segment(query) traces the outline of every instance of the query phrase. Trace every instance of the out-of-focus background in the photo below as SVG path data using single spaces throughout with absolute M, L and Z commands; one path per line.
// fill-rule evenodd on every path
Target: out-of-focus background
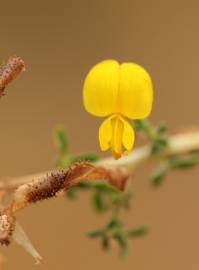
M 109 58 L 114 58 L 120 61 L 132 61 L 143 65 L 150 73 L 153 79 L 155 91 L 155 101 L 151 118 L 155 124 L 163 120 L 169 123 L 170 133 L 198 122 L 198 105 L 199 95 L 198 86 L 199 54 L 199 5 L 197 1 L 161 1 L 107 0 L 95 1 L 91 0 L 77 1 L 68 0 L 46 1 L 27 1 L 5 1 L 1 3 L 0 30 L 0 61 L 5 61 L 9 56 L 18 55 L 24 59 L 27 65 L 27 71 L 8 88 L 7 95 L 0 101 L 0 160 L 1 168 L 0 175 L 2 179 L 39 172 L 53 168 L 56 152 L 52 138 L 52 129 L 59 123 L 64 123 L 70 140 L 70 148 L 72 153 L 98 152 L 97 132 L 100 120 L 87 114 L 82 106 L 82 85 L 84 77 L 90 67 L 97 62 Z M 87 239 L 84 233 L 101 225 L 105 222 L 104 218 L 93 213 L 89 205 L 89 194 L 80 194 L 77 202 L 70 202 L 63 198 L 51 200 L 31 207 L 20 213 L 18 219 L 45 260 L 37 269 L 72 269 L 76 270 L 105 269 L 157 269 L 166 270 L 187 269 L 194 270 L 199 269 L 199 197 L 198 168 L 187 171 L 170 173 L 160 190 L 154 189 L 150 186 L 148 176 L 154 164 L 150 164 L 144 169 L 138 170 L 131 185 L 134 195 L 132 210 L 126 213 L 125 218 L 128 225 L 150 224 L 151 230 L 147 236 L 130 243 L 129 257 L 125 260 L 119 260 L 116 249 L 108 253 L 103 253 L 98 242 Z M 15 244 L 0 249 L 7 259 L 6 269 L 36 269 L 33 260 L 25 251 Z

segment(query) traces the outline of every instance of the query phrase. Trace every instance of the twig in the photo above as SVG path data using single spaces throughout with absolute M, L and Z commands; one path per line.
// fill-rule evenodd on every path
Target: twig
M 69 168 L 69 169 L 57 172 L 53 172 L 39 179 L 20 185 L 14 194 L 14 197 L 10 205 L 2 210 L 0 216 L 0 244 L 8 245 L 10 243 L 13 232 L 15 228 L 16 212 L 24 208 L 33 203 L 54 197 L 60 194 L 69 189 L 78 183 L 84 181 L 92 180 L 97 180 L 101 179 L 107 181 L 118 189 L 122 191 L 128 178 L 129 178 L 129 174 L 127 170 L 123 168 L 105 168 L 101 166 L 96 166 L 86 162 L 81 162 Z
M 6 88 L 8 84 L 12 82 L 22 71 L 25 71 L 25 64 L 23 60 L 19 57 L 13 57 L 9 59 L 8 62 L 0 67 L 0 97 L 4 95 L 5 88 Z
M 109 166 L 123 167 L 128 168 L 131 173 L 144 162 L 148 159 L 153 158 L 151 154 L 151 144 L 146 145 L 141 147 L 135 148 L 129 156 L 122 158 L 118 160 L 114 160 L 111 158 L 105 158 L 98 162 L 97 161 L 97 165 L 106 166 L 111 167 Z M 167 149 L 164 155 L 184 154 L 188 153 L 192 151 L 199 150 L 199 130 L 174 135 L 169 138 L 169 144 Z M 20 177 L 9 179 L 5 181 L 0 181 L 0 190 L 12 191 L 21 185 L 29 182 L 34 179 L 38 179 L 44 177 L 47 173 L 42 173 L 36 174 Z
M 169 139 L 169 143 L 165 153 L 166 156 L 191 153 L 190 152 L 199 150 L 199 128 L 198 128 L 193 131 L 178 134 L 170 136 Z M 118 160 L 114 160 L 111 158 L 106 158 L 97 163 L 100 165 L 115 166 L 122 166 L 127 168 L 132 172 L 144 162 L 148 159 L 155 157 L 151 154 L 151 144 L 149 144 L 144 146 L 140 147 L 134 149 L 130 155 L 126 157 L 124 157 Z

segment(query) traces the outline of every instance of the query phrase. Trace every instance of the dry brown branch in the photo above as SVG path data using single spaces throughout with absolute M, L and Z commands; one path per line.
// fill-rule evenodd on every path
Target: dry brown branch
M 4 95 L 5 88 L 6 88 L 8 84 L 12 82 L 22 71 L 25 71 L 25 64 L 23 60 L 19 57 L 13 57 L 9 59 L 8 62 L 0 67 L 0 97 Z
M 99 166 L 95 166 L 89 163 L 85 162 L 81 162 L 73 166 L 66 170 L 56 172 L 52 172 L 44 177 L 32 181 L 24 184 L 19 187 L 14 194 L 14 197 L 10 205 L 1 211 L 0 220 L 0 244 L 8 245 L 10 243 L 13 232 L 15 228 L 16 212 L 33 203 L 54 197 L 69 189 L 81 181 L 96 180 L 102 179 L 108 181 L 111 185 L 115 186 L 119 190 L 123 190 L 126 182 L 129 177 L 128 171 L 124 168 L 107 168 Z

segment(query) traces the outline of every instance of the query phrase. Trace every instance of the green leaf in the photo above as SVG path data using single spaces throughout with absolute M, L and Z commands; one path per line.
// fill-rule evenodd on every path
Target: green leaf
M 81 182 L 76 185 L 76 188 L 83 190 L 87 190 L 92 188 L 92 187 L 91 183 L 93 182 L 88 182 L 84 181 L 86 182 Z
M 168 145 L 168 138 L 164 135 L 162 135 L 155 140 L 154 141 L 152 144 L 151 153 L 154 155 L 160 154 Z
M 162 162 L 157 169 L 156 168 L 151 176 L 152 183 L 156 186 L 160 185 L 162 182 L 164 178 L 169 167 L 167 162 L 165 161 L 166 162 Z
M 119 232 L 117 233 L 112 237 L 118 242 L 118 244 L 120 248 L 120 254 L 123 258 L 124 257 L 127 255 L 127 239 L 126 234 L 125 236 L 123 232 Z
M 102 245 L 103 249 L 108 250 L 110 246 L 109 240 L 111 240 L 106 236 L 108 235 L 104 235 L 102 239 Z
M 91 186 L 97 190 L 105 193 L 115 193 L 120 194 L 121 192 L 116 189 L 116 188 L 102 180 L 101 181 L 99 180 L 100 181 L 95 181 L 90 183 Z
M 128 209 L 130 206 L 130 201 L 132 197 L 132 193 L 130 192 L 123 192 L 122 194 L 121 205 L 124 209 Z
M 165 123 L 160 123 L 157 129 L 158 133 L 160 134 L 164 134 L 167 130 L 167 124 Z
M 134 120 L 133 122 L 133 126 L 136 132 L 139 132 L 143 130 L 143 125 L 142 120 Z
M 127 235 L 130 237 L 139 237 L 145 235 L 147 232 L 148 234 L 149 228 L 149 227 L 145 225 L 143 226 L 142 226 L 128 230 Z
M 76 194 L 76 187 L 73 187 L 71 188 L 67 191 L 66 196 L 71 200 L 72 200 L 76 199 L 77 195 Z
M 147 137 L 151 140 L 152 144 L 151 153 L 154 154 L 160 154 L 168 145 L 168 138 L 166 134 L 167 127 L 165 123 L 161 123 L 157 128 L 152 126 L 150 122 L 146 119 L 142 120 L 138 120 L 134 121 L 134 127 L 136 131 L 141 131 L 145 133 Z
M 192 167 L 198 164 L 199 164 L 199 153 L 195 153 L 191 154 L 187 156 L 182 157 L 180 156 L 176 156 L 170 157 L 169 162 L 170 162 L 170 166 L 173 168 L 184 169 Z
M 54 134 L 55 142 L 57 146 L 59 151 L 61 152 L 59 153 L 66 154 L 68 151 L 68 140 L 66 134 L 65 128 L 61 125 L 57 126 L 54 130 Z
M 101 236 L 104 235 L 104 230 L 100 229 L 98 229 L 87 233 L 87 236 L 91 238 L 96 238 Z
M 68 167 L 69 163 L 69 156 L 64 154 L 62 155 L 61 155 L 57 158 L 55 163 L 56 167 L 60 169 L 64 169 Z
M 92 203 L 94 208 L 97 212 L 101 212 L 105 210 L 106 210 L 106 208 L 103 201 L 102 193 L 98 191 L 97 191 L 93 193 Z
M 117 218 L 119 217 L 113 217 L 109 222 L 107 225 L 107 229 L 110 230 L 117 228 L 121 226 L 121 221 Z
M 75 156 L 71 158 L 71 165 L 78 162 L 85 161 L 91 162 L 94 163 L 98 161 L 100 159 L 98 155 L 96 154 L 84 154 L 76 156 Z

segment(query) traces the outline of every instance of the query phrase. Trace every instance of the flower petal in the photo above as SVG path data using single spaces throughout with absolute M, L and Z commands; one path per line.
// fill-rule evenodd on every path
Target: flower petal
M 134 144 L 135 136 L 134 130 L 133 128 L 124 118 L 120 117 L 120 118 L 123 123 L 123 133 L 122 142 L 125 149 L 129 152 L 132 148 Z
M 99 128 L 99 141 L 101 150 L 104 151 L 108 150 L 110 148 L 110 144 L 112 136 L 112 127 L 111 122 L 112 116 L 107 119 L 103 121 L 103 122 Z
M 111 60 L 107 60 L 102 62 L 101 62 L 93 67 L 88 74 L 85 80 L 83 90 L 83 95 L 84 105 L 87 111 L 92 114 L 98 116 L 106 116 L 114 112 L 116 107 L 117 98 L 119 82 L 119 65 L 117 61 Z
M 118 94 L 118 111 L 125 116 L 132 119 L 139 119 L 147 117 L 151 112 L 153 97 L 153 89 L 151 79 L 148 73 L 140 66 L 136 64 L 130 63 L 123 63 L 120 67 L 120 82 Z
M 122 153 L 122 146 L 123 130 L 124 126 L 123 125 L 123 121 L 122 121 L 120 116 L 118 115 L 117 115 L 111 120 L 112 128 L 111 146 L 111 148 L 113 156 L 115 159 L 119 159 L 121 157 Z

